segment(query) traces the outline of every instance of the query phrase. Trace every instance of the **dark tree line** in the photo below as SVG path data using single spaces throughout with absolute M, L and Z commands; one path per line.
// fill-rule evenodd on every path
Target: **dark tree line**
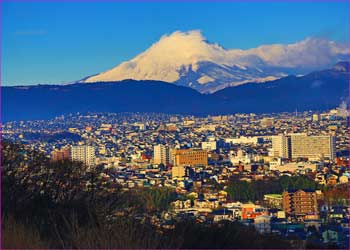
M 260 180 L 248 182 L 246 181 L 242 181 L 236 178 L 233 178 L 230 180 L 226 189 L 231 199 L 244 202 L 253 201 L 262 201 L 265 194 L 269 194 L 273 193 L 280 194 L 284 191 L 290 189 L 309 189 L 314 190 L 321 187 L 315 181 L 311 179 L 307 176 L 281 176 L 283 177 L 273 179 L 265 180 Z
M 28 149 L 22 145 L 3 142 L 1 146 L 2 160 L 2 248 L 36 248 L 90 248 L 94 249 L 103 248 L 261 248 L 265 247 L 274 248 L 286 248 L 291 247 L 287 241 L 268 235 L 260 235 L 253 229 L 237 223 L 226 222 L 218 225 L 210 225 L 198 224 L 194 221 L 188 221 L 176 222 L 175 229 L 161 231 L 149 223 L 143 223 L 134 219 L 133 215 L 142 212 L 152 214 L 167 209 L 169 204 L 176 196 L 173 190 L 164 188 L 136 189 L 129 192 L 122 192 L 119 186 L 101 181 L 99 175 L 103 169 L 98 167 L 92 171 L 87 171 L 86 167 L 80 163 L 67 161 L 57 162 L 52 162 L 42 154 Z M 109 217 L 119 210 L 127 210 L 129 215 Z

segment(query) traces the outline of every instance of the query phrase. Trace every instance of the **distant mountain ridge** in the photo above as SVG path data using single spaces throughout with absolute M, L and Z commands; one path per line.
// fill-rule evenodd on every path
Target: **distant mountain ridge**
M 265 45 L 246 50 L 236 49 L 226 49 L 217 44 L 209 43 L 201 33 L 196 31 L 182 32 L 178 31 L 164 36 L 148 49 L 129 61 L 124 62 L 109 70 L 80 80 L 85 83 L 118 81 L 127 79 L 142 80 L 158 80 L 192 88 L 202 93 L 211 93 L 227 87 L 240 85 L 250 82 L 263 82 L 277 79 L 292 74 L 298 75 L 329 67 L 338 61 L 350 59 L 350 50 L 346 45 L 319 38 L 308 38 L 297 43 L 284 45 L 280 44 Z
M 227 105 L 234 106 L 242 112 L 249 112 L 253 110 L 258 113 L 269 111 L 277 112 L 299 110 L 319 110 L 336 107 L 340 102 L 344 101 L 349 104 L 350 62 L 339 62 L 330 69 L 313 72 L 304 76 L 299 77 L 295 76 L 290 76 L 261 84 L 259 83 L 250 83 L 235 87 L 230 87 L 219 91 L 213 94 L 216 98 L 221 100 L 221 106 L 224 107 Z
M 276 112 L 300 110 L 309 110 L 335 108 L 343 101 L 349 102 L 349 62 L 340 62 L 330 69 L 314 72 L 301 77 L 291 76 L 263 83 L 254 82 L 234 87 L 229 87 L 211 94 L 202 94 L 190 88 L 159 81 L 147 81 L 125 80 L 117 82 L 100 82 L 88 84 L 81 83 L 66 85 L 47 85 L 2 87 L 2 118 L 4 122 L 14 120 L 48 119 L 59 115 L 80 112 L 155 112 L 202 115 L 213 114 L 230 114 L 240 112 L 250 112 L 259 113 Z

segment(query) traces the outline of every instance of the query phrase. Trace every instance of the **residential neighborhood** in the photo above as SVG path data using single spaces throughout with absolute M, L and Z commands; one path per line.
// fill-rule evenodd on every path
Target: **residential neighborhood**
M 175 222 L 189 217 L 203 224 L 219 223 L 223 221 L 238 221 L 244 225 L 252 226 L 261 234 L 273 234 L 305 240 L 309 238 L 319 244 L 335 244 L 339 247 L 349 247 L 350 200 L 348 195 L 350 174 L 348 149 L 349 117 L 346 109 L 339 108 L 321 113 L 305 112 L 266 114 L 242 114 L 200 117 L 176 115 L 127 113 L 119 114 L 106 113 L 84 114 L 73 114 L 46 121 L 8 122 L 3 126 L 3 138 L 21 143 L 32 149 L 42 153 L 55 162 L 70 160 L 84 163 L 89 169 L 102 168 L 102 172 L 98 177 L 107 192 L 114 193 L 116 187 L 121 187 L 123 191 L 143 189 L 170 189 L 175 194 L 163 210 L 156 209 L 152 214 L 147 213 L 136 215 L 141 220 L 147 218 L 156 226 L 163 229 L 174 227 Z M 126 212 L 119 211 L 109 216 L 115 217 Z

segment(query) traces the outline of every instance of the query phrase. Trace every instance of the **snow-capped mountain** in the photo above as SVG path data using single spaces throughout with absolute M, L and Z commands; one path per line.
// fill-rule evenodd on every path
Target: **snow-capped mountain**
M 304 74 L 314 70 L 325 68 L 341 60 L 349 60 L 350 50 L 345 45 L 324 39 L 316 38 L 309 38 L 293 44 L 285 45 L 280 44 L 266 45 L 247 50 L 235 49 L 226 49 L 217 44 L 209 43 L 203 36 L 200 31 L 183 32 L 177 31 L 169 35 L 165 35 L 148 49 L 131 60 L 123 63 L 107 71 L 84 79 L 80 81 L 88 83 L 95 82 L 119 81 L 124 79 L 147 80 L 159 80 L 193 88 L 203 93 L 210 93 L 231 86 L 235 86 L 250 82 L 263 82 L 273 80 L 291 74 Z

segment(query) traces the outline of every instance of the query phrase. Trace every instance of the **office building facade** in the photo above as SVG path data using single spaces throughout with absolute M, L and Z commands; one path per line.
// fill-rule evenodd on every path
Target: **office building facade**
M 175 165 L 177 166 L 182 165 L 199 166 L 199 165 L 203 166 L 207 166 L 208 164 L 208 154 L 206 150 L 192 149 L 181 149 L 179 150 L 175 150 L 174 153 Z

